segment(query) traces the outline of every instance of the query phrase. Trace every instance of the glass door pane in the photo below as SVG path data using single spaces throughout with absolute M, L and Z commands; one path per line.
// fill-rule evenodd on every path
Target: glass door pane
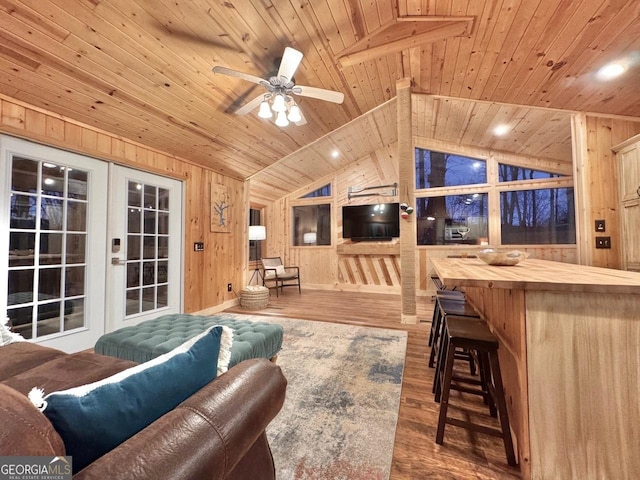
M 7 315 L 14 329 L 28 339 L 36 339 L 85 327 L 85 305 L 86 291 L 85 280 L 87 241 L 88 171 L 20 155 L 13 155 L 10 160 L 11 166 L 8 279 L 7 290 Z
M 167 307 L 169 286 L 169 240 L 170 198 L 168 189 L 134 180 L 127 180 L 127 219 L 125 224 L 127 244 L 126 257 L 126 317 Z

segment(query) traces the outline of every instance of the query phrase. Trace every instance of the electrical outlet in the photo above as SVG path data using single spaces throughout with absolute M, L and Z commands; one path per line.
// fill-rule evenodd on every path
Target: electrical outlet
M 232 291 L 232 284 L 230 283 L 228 283 L 227 287 L 227 291 L 230 292 Z
M 611 238 L 608 236 L 600 236 L 596 237 L 596 243 L 595 247 L 598 249 L 611 249 Z
M 204 243 L 202 242 L 195 242 L 194 245 L 194 251 L 196 252 L 200 252 L 204 251 Z

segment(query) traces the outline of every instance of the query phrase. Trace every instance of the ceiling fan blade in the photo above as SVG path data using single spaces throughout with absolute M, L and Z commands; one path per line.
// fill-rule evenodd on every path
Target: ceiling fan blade
M 296 85 L 292 90 L 292 93 L 301 96 L 309 97 L 331 102 L 341 104 L 344 99 L 344 94 L 340 92 L 313 87 L 307 86 L 300 86 Z
M 215 73 L 235 77 L 254 83 L 265 86 L 269 83 L 265 80 L 257 76 L 241 72 L 224 67 L 220 66 L 216 66 L 211 70 Z
M 264 94 L 261 94 L 234 112 L 235 114 L 240 115 L 245 115 L 252 111 L 254 109 L 259 106 L 259 104 L 263 101 L 264 97 Z
M 290 47 L 286 47 L 283 55 L 277 75 L 279 79 L 285 76 L 286 80 L 282 83 L 284 83 L 291 81 L 303 57 L 302 53 Z

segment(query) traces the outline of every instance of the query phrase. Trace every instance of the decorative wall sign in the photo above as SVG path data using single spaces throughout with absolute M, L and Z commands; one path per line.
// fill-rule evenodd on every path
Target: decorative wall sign
M 230 233 L 231 229 L 231 209 L 229 187 L 224 185 L 217 184 L 212 182 L 211 185 L 211 232 L 224 233 Z

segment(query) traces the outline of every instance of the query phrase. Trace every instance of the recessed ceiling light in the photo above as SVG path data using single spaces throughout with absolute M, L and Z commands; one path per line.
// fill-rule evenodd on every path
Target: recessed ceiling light
M 606 81 L 611 80 L 620 76 L 626 72 L 628 67 L 624 63 L 614 62 L 609 64 L 608 64 L 599 69 L 596 75 L 599 80 Z
M 510 129 L 509 125 L 501 124 L 497 126 L 493 129 L 493 131 L 494 135 L 501 136 L 505 135 Z
M 340 154 L 340 153 L 338 149 L 334 149 L 333 151 L 332 149 L 331 155 L 333 158 L 337 158 Z
M 45 178 L 44 180 L 44 184 L 47 185 L 52 185 L 56 182 L 53 179 L 49 178 Z

